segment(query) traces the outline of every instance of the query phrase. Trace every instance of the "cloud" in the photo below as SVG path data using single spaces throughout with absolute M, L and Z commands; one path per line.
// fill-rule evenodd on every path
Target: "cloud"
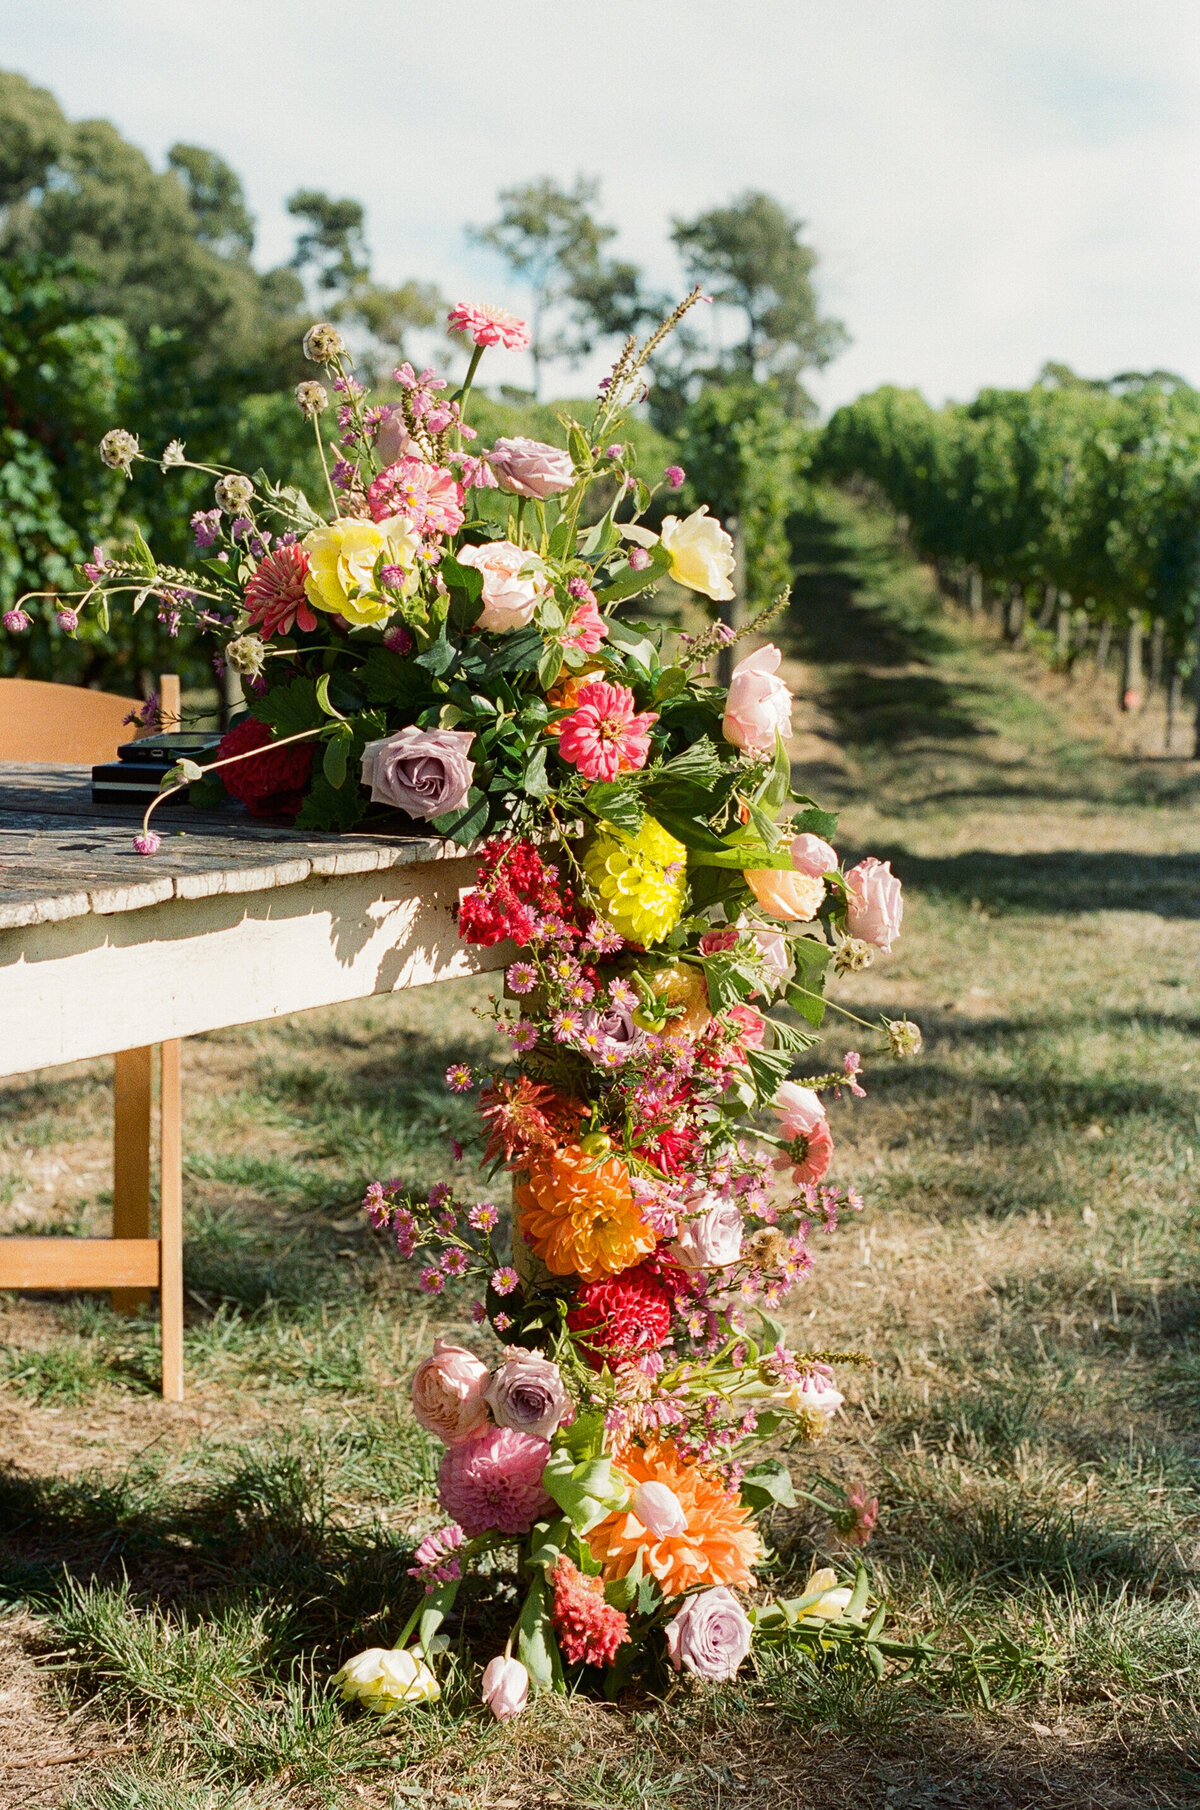
M 509 4 L 315 4 L 313 0 L 124 0 L 120 8 L 47 0 L 0 18 L 0 61 L 51 88 L 72 116 L 104 114 L 157 159 L 177 138 L 214 146 L 243 174 L 260 224 L 260 254 L 268 263 L 288 256 L 293 228 L 282 201 L 301 184 L 362 198 L 380 276 L 434 278 L 449 292 L 523 304 L 496 259 L 465 242 L 462 225 L 490 217 L 497 188 L 545 172 L 568 182 L 579 170 L 603 177 L 605 214 L 622 227 L 618 248 L 668 288 L 683 285 L 667 236 L 671 222 L 751 186 L 769 189 L 809 223 L 825 307 L 845 319 L 855 343 L 813 386 L 827 406 L 883 381 L 917 384 L 936 400 L 990 383 L 1027 383 L 1049 356 L 1091 373 L 1166 365 L 1200 381 L 1200 184 L 1200 43 L 1192 0 L 1076 0 L 1068 7 L 1013 0 L 966 8 L 943 0 L 747 0 L 737 9 L 708 0 L 668 8 L 632 0 L 509 0 Z M 555 373 L 564 394 L 597 373 Z

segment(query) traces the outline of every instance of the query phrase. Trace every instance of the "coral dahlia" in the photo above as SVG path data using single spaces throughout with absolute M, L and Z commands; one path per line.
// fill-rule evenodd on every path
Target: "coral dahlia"
M 559 754 L 589 781 L 613 782 L 621 772 L 639 771 L 646 763 L 650 752 L 649 727 L 658 720 L 656 712 L 636 713 L 633 694 L 628 687 L 597 681 L 583 686 L 577 694 L 574 713 L 559 724 Z
M 260 562 L 246 586 L 244 598 L 252 626 L 259 629 L 265 637 L 289 633 L 295 625 L 309 633 L 317 627 L 317 617 L 310 605 L 305 590 L 305 579 L 309 570 L 309 556 L 300 545 L 285 545 L 266 555 Z
M 625 1270 L 655 1249 L 656 1237 L 643 1221 L 632 1194 L 628 1171 L 619 1157 L 598 1164 L 575 1143 L 545 1151 L 531 1152 L 527 1179 L 514 1188 L 520 1233 L 554 1276 L 578 1275 L 585 1283 Z
M 684 1532 L 654 1535 L 631 1509 L 608 1516 L 585 1536 L 606 1580 L 627 1576 L 640 1553 L 643 1570 L 656 1578 L 668 1599 L 708 1585 L 749 1587 L 753 1582 L 751 1567 L 761 1558 L 761 1547 L 752 1522 L 751 1510 L 740 1501 L 738 1494 L 699 1465 L 685 1463 L 671 1442 L 644 1447 L 628 1446 L 620 1454 L 615 1465 L 628 1481 L 632 1493 L 643 1483 L 665 1484 L 680 1505 L 686 1524 Z
M 554 1594 L 552 1621 L 562 1654 L 568 1663 L 612 1664 L 619 1647 L 630 1640 L 627 1617 L 620 1611 L 605 1603 L 601 1578 L 584 1576 L 569 1558 L 562 1554 L 548 1575 Z

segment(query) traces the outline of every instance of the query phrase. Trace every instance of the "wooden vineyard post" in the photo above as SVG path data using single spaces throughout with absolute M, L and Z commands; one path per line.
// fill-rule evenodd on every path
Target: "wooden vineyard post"
M 149 1045 L 116 1053 L 114 1063 L 113 1237 L 117 1239 L 148 1239 L 150 1235 L 150 1179 L 153 1047 Z M 112 1305 L 115 1312 L 132 1314 L 149 1303 L 150 1291 L 145 1288 L 119 1288 L 112 1291 Z
M 183 1400 L 182 1164 L 182 1096 L 180 1067 L 181 1043 L 176 1039 L 164 1042 L 161 1048 L 160 1120 L 160 1286 L 162 1399 L 177 1402 Z

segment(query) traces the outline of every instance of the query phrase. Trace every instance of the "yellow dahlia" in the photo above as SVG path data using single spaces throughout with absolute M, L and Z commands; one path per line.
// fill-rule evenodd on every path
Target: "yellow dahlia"
M 627 940 L 647 946 L 665 938 L 681 918 L 686 894 L 686 847 L 648 815 L 636 834 L 608 827 L 596 833 L 583 858 L 584 871 L 602 902 L 603 914 Z
M 667 1598 L 709 1585 L 749 1587 L 753 1581 L 751 1568 L 761 1557 L 761 1546 L 751 1521 L 751 1510 L 719 1479 L 697 1464 L 684 1462 L 672 1443 L 624 1449 L 613 1464 L 629 1484 L 631 1508 L 610 1515 L 585 1536 L 606 1581 L 627 1576 L 640 1553 L 643 1570 L 656 1578 Z M 636 1513 L 639 1505 L 660 1530 L 656 1532 Z M 642 1485 L 656 1486 L 643 1496 Z
M 530 1151 L 527 1178 L 514 1184 L 519 1233 L 555 1276 L 579 1275 L 586 1283 L 627 1269 L 654 1250 L 657 1238 L 644 1224 L 633 1198 L 626 1165 L 616 1156 L 599 1165 L 575 1143 L 548 1151 Z

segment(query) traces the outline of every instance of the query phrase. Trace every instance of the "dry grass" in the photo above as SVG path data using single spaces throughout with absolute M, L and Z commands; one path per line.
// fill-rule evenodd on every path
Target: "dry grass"
M 1094 694 L 931 614 L 928 586 L 873 521 L 834 503 L 797 532 L 803 574 L 788 649 L 807 676 L 799 761 L 843 806 L 843 844 L 892 852 L 911 904 L 898 956 L 839 991 L 844 1004 L 911 1013 L 926 1029 L 926 1053 L 912 1066 L 871 1064 L 868 1101 L 836 1106 L 839 1169 L 868 1195 L 865 1217 L 833 1240 L 793 1311 L 808 1344 L 867 1347 L 877 1357 L 812 1466 L 832 1487 L 861 1476 L 884 1501 L 871 1570 L 898 1628 L 926 1633 L 956 1659 L 921 1680 L 870 1680 L 767 1655 L 758 1674 L 711 1695 L 682 1684 L 612 1707 L 582 1696 L 497 1728 L 474 1710 L 469 1667 L 438 1707 L 380 1727 L 330 1705 L 325 1682 L 343 1652 L 386 1637 L 408 1596 L 406 1548 L 429 1523 L 435 1457 L 405 1414 L 402 1379 L 430 1335 L 429 1311 L 363 1231 L 352 1204 L 371 1174 L 433 1175 L 465 1110 L 437 1084 L 450 1055 L 481 1047 L 477 982 L 198 1040 L 187 1046 L 188 1403 L 172 1409 L 154 1397 L 154 1325 L 116 1320 L 96 1299 L 6 1298 L 0 1352 L 0 1583 L 15 1612 L 0 1624 L 0 1804 L 203 1810 L 431 1801 L 490 1810 L 824 1806 L 1175 1806 L 1200 1802 L 1200 1621 L 1196 1591 L 1200 1458 L 1200 1268 L 1195 1237 L 1200 1136 L 1200 829 L 1195 768 L 1137 755 Z M 0 1225 L 102 1229 L 106 1207 L 106 1065 L 93 1064 L 0 1089 Z M 846 1553 L 812 1504 L 772 1518 L 781 1578 Z M 488 1653 L 507 1612 L 503 1577 L 468 1596 L 464 1624 Z

